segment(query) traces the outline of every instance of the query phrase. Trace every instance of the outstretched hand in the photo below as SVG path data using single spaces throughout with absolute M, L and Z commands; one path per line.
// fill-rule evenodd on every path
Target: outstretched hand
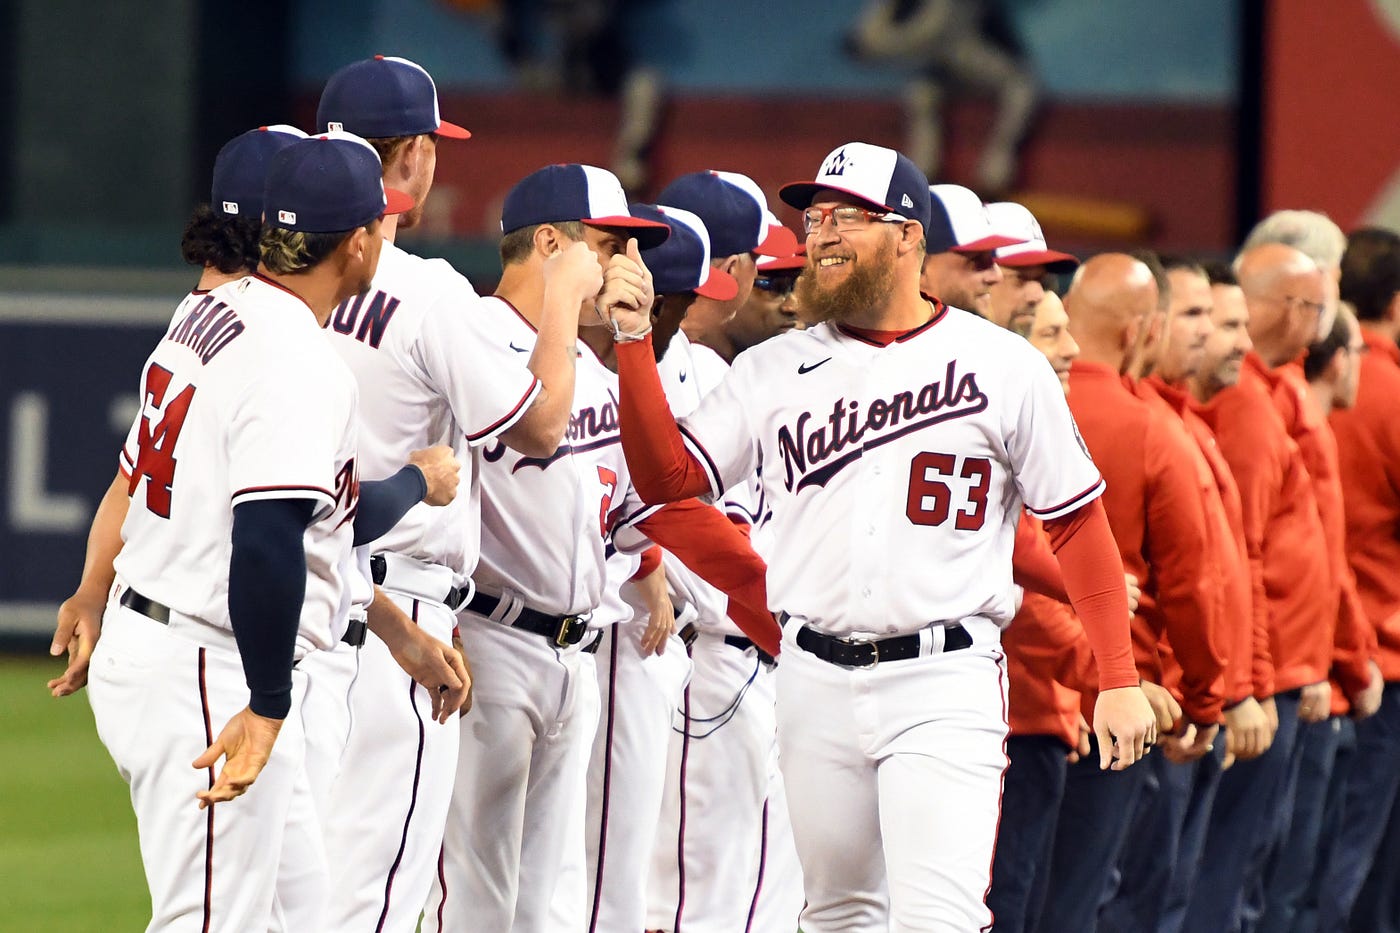
M 69 663 L 62 675 L 46 682 L 54 698 L 70 695 L 85 687 L 91 657 L 100 634 L 105 601 L 102 596 L 93 598 L 79 592 L 63 602 L 58 609 L 56 630 L 50 647 L 50 655 L 57 657 L 67 650 Z
M 284 720 L 262 717 L 245 707 L 226 724 L 214 741 L 191 765 L 196 769 L 212 768 L 222 757 L 226 761 L 210 789 L 198 792 L 199 808 L 203 809 L 215 803 L 233 800 L 246 792 L 267 764 Z

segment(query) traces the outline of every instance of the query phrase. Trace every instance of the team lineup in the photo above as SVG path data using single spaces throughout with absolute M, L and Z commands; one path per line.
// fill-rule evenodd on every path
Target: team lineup
M 321 94 L 314 131 L 262 126 L 226 143 L 181 245 L 200 277 L 139 373 L 140 405 L 91 528 L 81 583 L 60 609 L 52 652 L 69 656 L 53 695 L 87 689 L 99 736 L 131 792 L 155 930 L 815 933 L 945 931 L 1216 933 L 1380 929 L 1364 917 L 1400 843 L 1389 817 L 1400 782 L 1400 669 L 1390 631 L 1400 617 L 1400 436 L 1385 407 L 1400 389 L 1400 236 L 1371 228 L 1346 236 L 1321 214 L 1286 211 L 1260 222 L 1230 267 L 1144 253 L 1077 257 L 1050 248 L 1029 209 L 929 180 L 900 152 L 853 140 L 778 193 L 806 237 L 793 236 L 751 178 L 725 169 L 684 174 L 638 205 L 605 168 L 556 163 L 521 177 L 501 204 L 500 284 L 485 296 L 444 260 L 416 257 L 394 241 L 421 223 L 441 146 L 461 146 L 471 132 L 442 118 L 432 76 L 408 59 L 376 56 L 336 71 Z

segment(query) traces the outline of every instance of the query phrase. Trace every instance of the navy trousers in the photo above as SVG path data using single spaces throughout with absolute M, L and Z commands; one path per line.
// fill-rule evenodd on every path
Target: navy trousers
M 1050 859 L 1068 767 L 1066 756 L 1070 749 L 1062 740 L 1052 736 L 1013 736 L 1006 741 L 1009 764 L 1004 780 L 1000 829 L 993 865 L 992 880 L 987 902 L 994 919 L 992 930 L 996 933 L 1029 933 L 1035 929 L 1048 884 Z
M 1191 766 L 1189 796 L 1174 867 L 1155 927 L 1156 933 L 1183 933 L 1183 924 L 1191 893 L 1199 870 L 1208 831 L 1211 813 L 1222 774 L 1222 765 L 1225 753 L 1225 739 L 1223 731 L 1217 737 L 1211 752 Z
M 1100 770 L 1097 740 L 1093 740 L 1090 754 L 1069 768 L 1050 865 L 1050 882 L 1038 929 L 1042 933 L 1094 933 L 1099 909 L 1107 898 L 1110 882 L 1131 825 L 1137 800 L 1149 770 L 1145 761 L 1120 772 Z

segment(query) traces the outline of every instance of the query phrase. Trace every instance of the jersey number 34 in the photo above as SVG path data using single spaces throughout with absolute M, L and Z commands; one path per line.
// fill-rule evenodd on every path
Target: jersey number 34
M 146 477 L 146 508 L 162 518 L 170 518 L 171 493 L 176 465 L 174 449 L 195 393 L 195 386 L 189 385 L 167 402 L 165 397 L 169 389 L 173 373 L 153 363 L 147 372 L 143 394 L 143 409 L 139 428 L 137 460 L 129 482 L 129 494 L 133 494 L 141 477 Z M 152 417 L 159 414 L 159 421 L 152 425 Z

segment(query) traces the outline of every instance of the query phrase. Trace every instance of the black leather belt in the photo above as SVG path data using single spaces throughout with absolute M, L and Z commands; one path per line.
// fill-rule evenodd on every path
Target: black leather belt
M 551 640 L 554 645 L 561 648 L 576 645 L 583 641 L 588 632 L 588 615 L 552 615 L 526 607 L 522 607 L 512 627 L 543 636 Z M 490 617 L 502 602 L 500 598 L 477 592 L 467 604 L 466 609 L 481 616 Z M 596 641 L 591 647 L 595 652 L 597 648 Z
M 171 610 L 166 606 L 146 597 L 133 589 L 129 588 L 122 593 L 119 601 L 121 605 L 141 614 L 154 621 L 165 625 L 169 624 Z
M 128 587 L 119 598 L 120 604 L 160 624 L 169 625 L 171 613 L 170 608 L 147 597 Z M 362 647 L 366 639 L 367 623 L 363 620 L 351 620 L 341 641 L 353 647 Z
M 776 659 L 749 639 L 742 636 L 726 635 L 722 637 L 725 644 L 743 651 L 753 649 L 761 662 L 770 667 L 776 665 Z M 689 646 L 693 644 L 700 632 L 693 623 L 689 623 L 680 630 L 678 634 L 685 644 Z
M 372 580 L 377 585 L 382 585 L 387 577 L 387 562 L 382 554 L 371 555 L 370 563 Z M 470 586 L 452 588 L 442 602 L 454 612 L 461 607 L 470 591 Z
M 915 634 L 868 641 L 856 641 L 825 634 L 804 626 L 797 632 L 796 641 L 799 647 L 826 662 L 848 668 L 872 668 L 881 662 L 904 660 L 918 657 L 921 652 L 921 636 Z M 974 643 L 971 634 L 959 623 L 944 625 L 944 653 L 969 648 Z

